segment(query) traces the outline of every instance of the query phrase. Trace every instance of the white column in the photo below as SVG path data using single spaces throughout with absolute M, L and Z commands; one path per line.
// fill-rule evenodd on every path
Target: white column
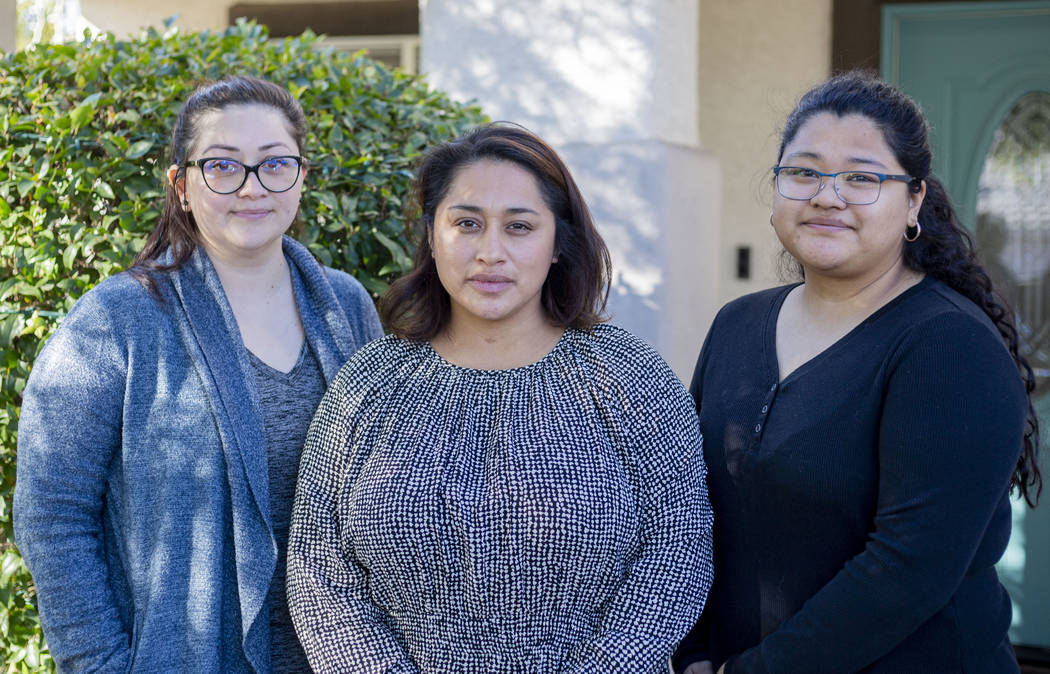
M 16 47 L 17 11 L 17 0 L 0 0 L 0 52 L 7 53 L 13 52 Z
M 531 0 L 421 0 L 422 69 L 431 84 L 461 100 L 476 99 L 491 118 L 521 123 L 551 143 L 565 159 L 578 182 L 612 254 L 615 277 L 609 304 L 614 321 L 655 345 L 682 378 L 688 380 L 707 326 L 718 306 L 720 179 L 717 161 L 700 149 L 698 112 L 699 4 L 696 0 Z

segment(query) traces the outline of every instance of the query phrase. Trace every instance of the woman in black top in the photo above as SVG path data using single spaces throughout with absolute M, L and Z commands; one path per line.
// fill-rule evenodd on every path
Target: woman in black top
M 715 580 L 703 617 L 675 654 L 677 672 L 1016 672 L 1018 668 L 1007 636 L 1012 606 L 993 568 L 1008 543 L 1011 521 L 1009 494 L 1013 488 L 1033 506 L 1042 485 L 1036 461 L 1038 428 L 1030 397 L 1035 378 L 1019 351 L 1013 316 L 991 284 L 939 181 L 932 174 L 926 122 L 916 104 L 893 87 L 862 73 L 837 76 L 807 93 L 787 121 L 774 174 L 776 189 L 770 222 L 805 281 L 743 297 L 722 308 L 703 346 L 691 387 L 699 410 L 715 521 Z

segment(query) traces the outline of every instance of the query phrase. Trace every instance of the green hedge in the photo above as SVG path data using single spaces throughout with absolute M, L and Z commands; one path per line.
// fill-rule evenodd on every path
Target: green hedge
M 179 107 L 199 80 L 231 74 L 255 74 L 285 85 L 302 103 L 311 127 L 304 153 L 312 160 L 297 235 L 323 262 L 352 273 L 376 295 L 411 264 L 404 236 L 403 208 L 410 189 L 413 164 L 424 148 L 459 134 L 485 119 L 477 107 L 456 104 L 415 77 L 387 68 L 361 56 L 319 49 L 314 34 L 270 42 L 265 27 L 243 22 L 222 33 L 147 32 L 138 40 L 122 41 L 110 34 L 76 44 L 44 45 L 0 58 L 0 354 L 3 378 L 0 393 L 0 662 L 0 673 L 54 670 L 40 633 L 32 582 L 13 543 L 11 513 L 20 396 L 33 360 L 63 314 L 87 289 L 128 265 L 159 216 L 170 126 Z

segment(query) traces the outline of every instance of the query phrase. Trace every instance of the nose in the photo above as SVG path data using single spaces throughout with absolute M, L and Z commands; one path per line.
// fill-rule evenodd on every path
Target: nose
M 819 188 L 817 194 L 810 199 L 811 203 L 826 208 L 843 208 L 848 205 L 840 196 L 834 183 L 835 179 L 827 176 L 822 176 Z
M 251 198 L 263 195 L 268 191 L 261 185 L 258 175 L 256 171 L 249 171 L 245 182 L 238 191 L 238 196 Z
M 505 249 L 502 234 L 502 230 L 496 226 L 488 226 L 483 231 L 480 238 L 476 254 L 478 261 L 491 265 L 497 264 L 505 260 Z

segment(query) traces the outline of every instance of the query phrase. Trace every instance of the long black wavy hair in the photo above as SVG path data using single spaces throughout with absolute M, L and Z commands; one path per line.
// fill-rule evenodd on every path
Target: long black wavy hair
M 1018 369 L 1026 390 L 1028 405 L 1022 453 L 1011 479 L 1011 486 L 1021 494 L 1030 507 L 1035 507 L 1042 489 L 1042 478 L 1038 465 L 1039 421 L 1031 402 L 1036 383 L 1032 368 L 1019 351 L 1019 339 L 1013 312 L 1005 299 L 995 288 L 988 274 L 978 261 L 972 237 L 961 225 L 943 184 L 931 173 L 932 155 L 927 121 L 918 104 L 898 89 L 866 71 L 853 71 L 835 76 L 804 94 L 785 124 L 778 153 L 778 161 L 803 124 L 817 113 L 830 112 L 840 116 L 862 114 L 880 129 L 887 144 L 909 176 L 914 176 L 912 191 L 919 191 L 921 180 L 926 182 L 926 193 L 918 217 L 922 229 L 919 238 L 904 244 L 903 261 L 909 269 L 932 276 L 974 302 L 992 321 L 1001 335 Z

